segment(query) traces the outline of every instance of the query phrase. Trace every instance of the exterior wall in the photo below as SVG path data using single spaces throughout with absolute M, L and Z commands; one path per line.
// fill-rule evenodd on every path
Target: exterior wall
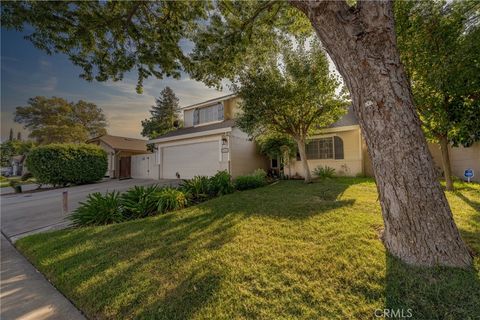
M 151 153 L 147 154 L 135 155 L 131 157 L 131 172 L 132 178 L 151 179 L 158 179 L 159 175 L 159 166 L 155 162 L 155 155 Z
M 108 166 L 105 176 L 112 178 L 114 178 L 115 174 L 115 162 L 116 164 L 115 157 L 115 150 L 103 142 L 98 140 L 95 144 L 101 147 L 107 154 L 107 158 Z
M 237 115 L 239 111 L 238 105 L 241 99 L 234 97 L 224 101 L 224 116 L 225 120 L 234 119 Z
M 473 169 L 475 174 L 475 175 L 472 181 L 480 182 L 480 141 L 468 148 L 462 147 L 450 147 L 449 149 L 452 172 L 453 175 L 461 179 L 464 179 L 463 173 L 465 169 Z M 440 174 L 443 174 L 443 169 L 441 152 L 439 144 L 429 143 L 428 147 L 434 161 L 434 164 Z M 364 166 L 366 175 L 373 176 L 373 171 L 371 161 L 365 145 L 364 148 Z
M 452 173 L 455 176 L 464 179 L 463 173 L 467 169 L 473 169 L 475 175 L 472 181 L 480 182 L 480 142 L 478 142 L 467 148 L 463 147 L 450 147 L 449 149 Z M 439 144 L 429 143 L 429 148 L 435 163 L 436 167 L 438 168 L 439 172 L 443 172 L 442 159 L 441 152 Z
M 170 177 L 171 173 L 167 172 L 164 172 L 163 164 L 164 154 L 166 148 L 174 146 L 191 145 L 207 142 L 214 142 L 218 143 L 218 147 L 215 158 L 218 166 L 218 170 L 225 170 L 229 171 L 230 166 L 229 159 L 229 153 L 221 153 L 222 134 L 216 134 L 212 135 L 194 138 L 179 140 L 169 142 L 161 143 L 156 144 L 157 149 L 155 153 L 155 164 L 158 168 L 159 175 L 157 176 L 161 179 Z M 191 161 L 196 161 L 197 153 L 193 152 L 188 156 Z
M 337 131 L 313 136 L 311 139 L 325 137 L 338 136 L 343 139 L 344 155 L 344 159 L 328 159 L 308 160 L 309 167 L 311 172 L 318 166 L 327 166 L 335 169 L 337 175 L 354 176 L 358 174 L 363 174 L 364 170 L 363 166 L 363 161 L 362 140 L 359 127 L 346 131 Z M 292 175 L 304 176 L 304 170 L 301 161 L 297 161 L 296 159 L 292 159 L 289 165 L 290 168 L 286 168 L 285 172 L 291 172 Z
M 229 138 L 229 147 L 231 154 L 230 166 L 231 170 L 230 173 L 234 178 L 240 175 L 248 174 L 259 168 L 267 170 L 269 166 L 269 160 L 258 152 L 256 144 L 252 141 L 249 141 L 248 135 L 237 128 L 234 128 Z
M 193 119 L 194 109 L 190 109 L 192 110 L 185 110 L 183 114 L 184 118 L 184 127 L 192 127 L 193 125 Z
M 237 114 L 238 114 L 239 108 L 238 109 L 239 98 L 233 97 L 234 98 L 227 99 L 222 102 L 224 106 L 224 120 L 234 119 Z M 184 110 L 183 113 L 184 123 L 184 127 L 191 127 L 193 126 L 194 112 L 195 109 L 190 109 L 188 110 Z M 206 105 L 201 107 L 200 108 L 211 106 L 209 105 Z M 212 104 L 211 105 L 213 105 L 219 103 L 217 102 Z

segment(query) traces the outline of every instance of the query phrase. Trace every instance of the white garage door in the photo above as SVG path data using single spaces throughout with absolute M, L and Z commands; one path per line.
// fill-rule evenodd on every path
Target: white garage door
M 177 146 L 167 147 L 163 149 L 163 178 L 170 179 L 176 178 L 176 173 L 179 173 L 181 179 L 190 179 L 197 175 L 208 176 L 214 175 L 217 171 L 222 170 L 222 166 L 219 160 L 219 145 L 218 141 L 213 141 Z

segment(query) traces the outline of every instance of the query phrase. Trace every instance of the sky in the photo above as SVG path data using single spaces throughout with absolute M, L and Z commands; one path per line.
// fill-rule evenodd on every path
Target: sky
M 101 107 L 106 115 L 109 123 L 107 130 L 109 134 L 137 138 L 141 138 L 141 120 L 148 118 L 150 107 L 154 104 L 154 100 L 166 86 L 170 86 L 180 100 L 180 106 L 184 106 L 221 96 L 230 93 L 226 87 L 223 92 L 207 87 L 203 84 L 185 77 L 179 80 L 171 79 L 164 79 L 160 80 L 151 78 L 144 82 L 144 94 L 137 94 L 135 90 L 136 78 L 135 74 L 127 74 L 122 82 L 89 82 L 78 77 L 82 70 L 70 62 L 67 56 L 59 54 L 50 56 L 36 48 L 28 41 L 23 38 L 25 34 L 21 32 L 1 29 L 1 58 L 0 62 L 1 74 L 1 140 L 8 138 L 9 130 L 13 128 L 15 137 L 18 131 L 22 131 L 22 136 L 26 137 L 29 133 L 19 124 L 13 122 L 13 113 L 17 106 L 25 106 L 30 97 L 41 96 L 52 96 L 61 97 L 71 101 L 83 100 L 94 103 Z

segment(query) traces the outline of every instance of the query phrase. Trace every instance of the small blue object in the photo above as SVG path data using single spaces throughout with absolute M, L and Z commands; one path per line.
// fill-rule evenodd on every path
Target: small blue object
M 470 178 L 474 177 L 474 173 L 473 169 L 466 169 L 464 172 L 464 177 L 469 178 Z

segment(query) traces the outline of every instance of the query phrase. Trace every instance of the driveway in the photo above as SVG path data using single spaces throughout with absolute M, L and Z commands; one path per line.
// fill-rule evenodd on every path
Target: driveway
M 143 186 L 156 184 L 163 185 L 176 185 L 179 180 L 164 180 L 138 179 L 116 180 L 112 180 L 114 179 L 94 184 L 84 185 L 32 193 L 4 195 L 0 197 L 1 207 L 1 232 L 13 241 L 30 234 L 50 230 L 66 228 L 69 224 L 67 217 L 62 211 L 62 191 L 68 191 L 68 212 L 71 212 L 79 206 L 79 202 L 85 201 L 88 194 L 93 192 L 120 191 L 124 191 L 136 185 Z

